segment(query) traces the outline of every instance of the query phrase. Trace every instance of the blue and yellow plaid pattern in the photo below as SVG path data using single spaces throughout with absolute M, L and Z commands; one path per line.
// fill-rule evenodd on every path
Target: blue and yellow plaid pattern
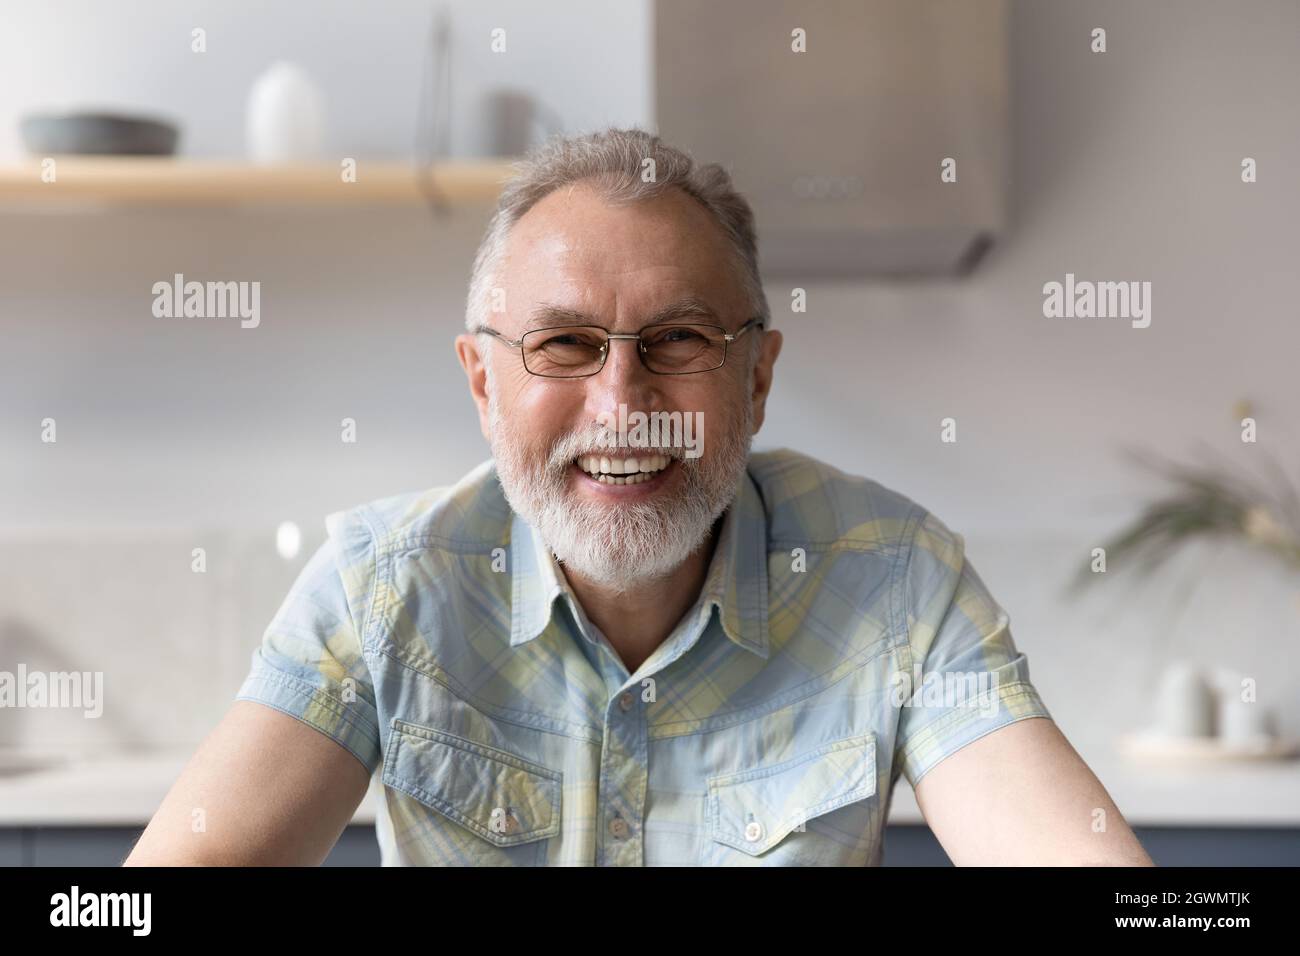
M 549 550 L 506 503 L 490 461 L 452 487 L 386 498 L 331 517 L 329 539 L 306 566 L 266 632 L 238 697 L 272 706 L 309 724 L 346 748 L 384 784 L 377 829 L 385 865 L 871 865 L 879 862 L 888 801 L 900 773 L 914 784 L 945 757 L 993 730 L 1020 719 L 1049 716 L 1012 641 L 1008 620 L 965 557 L 964 540 L 902 494 L 789 451 L 755 453 L 727 513 L 699 600 L 664 643 L 631 675 L 576 600 Z

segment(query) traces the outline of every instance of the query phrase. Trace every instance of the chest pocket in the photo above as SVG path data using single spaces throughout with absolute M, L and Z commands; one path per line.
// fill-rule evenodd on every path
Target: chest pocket
M 429 862 L 456 865 L 531 865 L 544 861 L 547 839 L 559 834 L 562 773 L 502 750 L 394 718 L 384 758 L 382 781 L 386 786 L 414 798 L 419 807 L 404 799 L 388 800 L 397 840 L 407 844 L 409 856 Z
M 858 865 L 870 861 L 880 821 L 877 802 L 869 799 L 877 793 L 875 734 L 869 733 L 837 741 L 779 764 L 707 778 L 705 864 Z

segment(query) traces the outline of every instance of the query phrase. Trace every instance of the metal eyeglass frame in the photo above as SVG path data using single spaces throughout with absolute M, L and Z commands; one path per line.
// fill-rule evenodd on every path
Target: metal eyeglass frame
M 754 317 L 747 321 L 734 333 L 728 333 L 723 327 L 704 323 L 680 322 L 662 322 L 649 325 L 637 333 L 613 333 L 599 326 L 591 325 L 569 324 L 529 330 L 528 334 L 562 328 L 581 328 L 599 330 L 607 336 L 601 350 L 600 366 L 594 371 L 580 375 L 547 375 L 530 370 L 522 356 L 523 338 L 513 340 L 496 330 L 484 325 L 473 329 L 474 333 L 485 333 L 493 336 L 509 347 L 520 351 L 521 361 L 528 373 L 539 377 L 575 379 L 594 376 L 602 371 L 607 360 L 610 340 L 618 339 L 635 340 L 638 344 L 638 355 L 643 366 L 652 374 L 665 375 L 680 375 L 697 374 L 718 369 L 725 365 L 730 344 L 739 338 L 752 327 L 761 328 L 766 324 L 761 317 Z M 646 348 L 641 336 L 647 330 L 666 326 L 671 327 L 688 325 L 716 329 L 723 334 L 724 350 L 720 364 L 707 369 L 678 372 L 664 372 L 650 368 L 646 361 Z

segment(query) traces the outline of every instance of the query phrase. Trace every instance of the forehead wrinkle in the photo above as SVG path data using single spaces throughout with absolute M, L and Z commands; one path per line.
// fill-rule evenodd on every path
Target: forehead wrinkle
M 661 322 L 677 320 L 703 320 L 718 321 L 717 313 L 702 296 L 688 295 L 656 310 L 643 321 L 639 327 L 644 327 Z M 547 303 L 540 303 L 531 312 L 525 326 L 525 331 L 567 324 L 603 326 L 597 317 L 579 310 Z

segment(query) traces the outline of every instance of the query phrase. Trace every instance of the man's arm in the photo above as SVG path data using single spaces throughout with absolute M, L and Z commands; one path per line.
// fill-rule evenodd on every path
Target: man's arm
M 326 858 L 366 793 L 370 775 L 360 761 L 344 747 L 299 720 L 259 703 L 239 700 L 204 741 L 177 780 L 123 865 L 318 865 Z M 201 811 L 205 829 L 195 833 L 196 811 Z
M 969 744 L 943 760 L 921 778 L 914 793 L 926 821 L 955 865 L 1093 865 L 1148 866 L 1154 865 L 1102 785 L 1051 720 L 1039 717 L 1013 722 Z

